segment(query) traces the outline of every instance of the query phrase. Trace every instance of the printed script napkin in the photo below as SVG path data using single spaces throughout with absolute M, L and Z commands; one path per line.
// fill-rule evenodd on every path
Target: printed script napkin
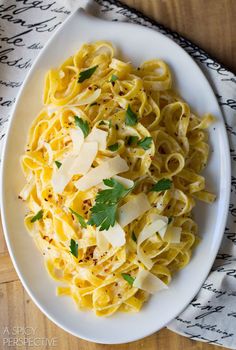
M 228 219 L 222 244 L 210 274 L 198 294 L 184 312 L 169 324 L 168 328 L 185 336 L 195 339 L 231 348 L 236 350 L 236 216 L 236 205 L 235 201 L 236 187 L 236 76 L 218 63 L 199 48 L 187 40 L 137 12 L 124 6 L 117 1 L 109 0 L 46 0 L 42 1 L 16 0 L 0 0 L 0 132 L 0 149 L 3 144 L 11 110 L 20 87 L 33 62 L 47 41 L 60 26 L 68 15 L 79 6 L 83 6 L 94 15 L 113 21 L 128 21 L 152 28 L 171 38 L 189 53 L 201 68 L 212 85 L 224 115 L 225 123 L 229 138 L 232 164 L 232 177 L 231 198 Z

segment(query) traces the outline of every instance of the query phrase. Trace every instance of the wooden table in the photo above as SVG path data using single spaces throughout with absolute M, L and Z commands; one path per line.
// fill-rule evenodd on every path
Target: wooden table
M 208 350 L 220 349 L 219 347 L 203 343 L 190 340 L 164 329 L 142 340 L 133 343 L 115 346 L 103 345 L 99 345 L 81 340 L 68 334 L 56 326 L 44 316 L 34 304 L 24 290 L 17 276 L 10 260 L 1 230 L 0 229 L 0 349 L 43 349 L 50 350 L 54 349 L 63 350 L 94 350 L 105 349 L 134 350 L 138 349 L 151 350 L 178 350 L 182 349 L 187 350 Z M 132 6 L 170 28 L 177 31 L 187 38 L 191 40 L 232 70 L 236 72 L 236 61 L 235 57 L 236 49 L 236 23 L 235 19 L 236 11 L 236 0 L 123 0 L 123 3 Z M 1 338 L 7 336 L 7 330 L 12 334 L 8 335 L 11 337 L 13 332 L 18 333 L 12 337 L 16 338 L 22 337 L 21 328 L 16 329 L 12 327 L 31 327 L 36 328 L 34 337 L 43 338 L 47 344 L 45 347 L 36 346 L 22 347 L 3 345 Z M 28 328 L 28 332 L 32 335 L 32 328 Z M 53 338 L 57 346 L 48 345 L 53 343 Z

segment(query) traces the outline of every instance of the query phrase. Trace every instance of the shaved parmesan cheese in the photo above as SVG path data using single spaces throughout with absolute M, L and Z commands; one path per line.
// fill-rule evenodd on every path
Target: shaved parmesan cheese
M 134 181 L 131 180 L 117 175 L 116 175 L 112 177 L 124 186 L 124 187 L 129 188 L 133 187 L 134 185 Z
M 148 225 L 146 225 L 139 235 L 137 243 L 140 244 L 144 241 L 150 237 L 154 234 L 158 232 L 165 227 L 166 229 L 167 224 L 164 220 L 160 219 L 158 219 L 152 222 Z
M 101 253 L 105 253 L 103 252 L 108 251 L 109 247 L 109 243 L 105 236 L 101 233 L 103 231 L 99 231 L 97 228 L 96 233 L 96 243 L 98 248 L 100 252 Z
M 76 186 L 78 190 L 84 191 L 92 187 L 97 185 L 102 182 L 103 179 L 109 178 L 119 173 L 127 171 L 129 168 L 125 160 L 120 157 L 121 156 L 117 156 L 115 157 L 110 159 L 104 162 L 95 168 L 91 169 L 89 172 L 76 182 L 75 181 L 75 186 Z
M 82 146 L 78 156 L 74 158 L 74 161 L 72 166 L 68 169 L 68 173 L 72 176 L 76 174 L 80 174 L 83 175 L 87 173 L 91 167 L 92 164 L 97 154 L 98 149 L 98 145 L 97 142 L 84 142 Z
M 154 221 L 160 221 L 162 222 L 161 226 L 157 231 L 159 234 L 161 238 L 163 238 L 166 232 L 168 224 L 168 217 L 159 215 L 157 214 L 153 214 L 151 215 L 151 219 L 154 223 Z
M 92 92 L 88 89 L 86 89 L 86 90 L 78 95 L 77 96 L 72 102 L 71 100 L 70 106 L 79 106 L 93 103 L 94 102 L 95 102 L 100 95 L 101 93 L 101 89 L 98 89 Z
M 98 144 L 98 149 L 101 150 L 106 150 L 107 142 L 107 137 L 108 133 L 105 131 L 99 129 L 95 127 L 94 127 L 88 136 L 87 135 L 86 141 L 91 142 L 97 142 Z
M 53 161 L 53 152 L 51 147 L 49 143 L 44 142 L 44 147 L 46 148 L 48 155 L 48 164 L 51 165 Z
M 54 170 L 52 178 L 52 185 L 55 192 L 56 193 L 62 193 L 64 189 L 70 180 L 71 179 L 71 175 L 68 173 L 68 169 L 70 169 L 74 162 L 75 158 L 75 156 L 73 155 L 71 155 L 64 159 L 61 166 L 59 169 L 54 169 Z
M 144 269 L 140 269 L 134 281 L 133 286 L 137 288 L 141 289 L 150 293 L 153 294 L 159 291 L 164 289 L 168 289 L 168 286 L 160 279 L 153 274 L 148 271 Z
M 180 243 L 181 233 L 182 233 L 182 229 L 181 227 L 177 227 L 171 226 L 173 227 L 169 226 L 167 230 L 163 239 L 163 240 L 168 242 L 171 243 Z
M 116 222 L 114 226 L 109 228 L 108 230 L 100 231 L 102 235 L 104 235 L 107 241 L 114 247 L 119 247 L 125 244 L 125 233 L 121 226 Z
M 87 268 L 81 267 L 78 269 L 78 275 L 80 279 L 87 280 L 89 279 L 89 276 L 90 274 Z
M 119 106 L 126 110 L 127 108 L 129 103 L 127 99 L 126 101 L 126 99 L 119 96 L 117 97 L 115 97 L 115 101 L 119 104 Z
M 153 220 L 150 224 L 146 225 L 140 233 L 138 237 L 137 244 L 137 254 L 140 261 L 149 269 L 151 269 L 154 263 L 153 263 L 152 259 L 145 254 L 142 249 L 141 244 L 147 239 L 151 237 L 158 232 L 165 232 L 167 227 L 168 222 L 168 218 L 166 217 L 155 214 L 152 214 L 150 218 Z
M 58 172 L 57 172 L 53 174 L 52 181 L 52 185 L 55 192 L 56 193 L 62 193 L 64 189 L 70 180 L 71 176 L 64 172 L 59 174 Z
M 65 74 L 63 70 L 60 70 L 59 72 L 59 76 L 62 80 L 65 76 Z
M 30 182 L 26 183 L 25 185 L 19 194 L 19 197 L 24 200 L 27 200 L 30 194 L 31 193 L 35 183 L 33 179 L 31 179 Z
M 124 227 L 140 216 L 144 214 L 145 212 L 151 208 L 151 206 L 146 195 L 144 193 L 140 193 L 131 199 L 126 203 L 118 209 L 118 221 L 122 228 L 123 227 Z
M 70 135 L 73 145 L 73 153 L 79 153 L 81 148 L 84 141 L 84 135 L 81 129 L 79 128 L 77 129 L 70 129 Z
M 130 188 L 133 187 L 134 183 L 132 180 L 124 178 L 125 177 L 117 176 L 118 175 L 111 177 L 116 180 L 126 188 Z M 98 188 L 103 190 L 108 188 L 107 187 L 103 182 L 97 185 Z
M 46 108 L 47 112 L 49 116 L 53 116 L 51 115 L 56 112 L 61 108 L 52 104 L 50 106 L 49 104 Z
M 97 142 L 84 143 L 84 137 L 82 131 L 79 129 L 71 129 L 70 134 L 73 144 L 73 153 L 68 156 L 62 161 L 62 166 L 58 169 L 54 169 L 52 180 L 52 184 L 53 188 L 56 193 L 62 193 L 64 189 L 70 180 L 73 175 L 78 174 L 84 175 L 89 171 L 90 167 L 96 156 L 98 148 Z

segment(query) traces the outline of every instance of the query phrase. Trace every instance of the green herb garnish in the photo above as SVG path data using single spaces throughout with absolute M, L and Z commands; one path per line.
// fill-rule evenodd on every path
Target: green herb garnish
M 89 132 L 89 125 L 87 121 L 85 121 L 81 118 L 77 116 L 73 117 L 75 118 L 75 125 L 79 127 L 82 131 L 84 135 L 84 137 L 88 136 Z
M 84 229 L 85 227 L 86 229 L 87 225 L 83 217 L 72 209 L 70 208 L 69 207 L 70 212 L 74 215 L 75 215 L 75 216 L 78 220 L 80 224 Z
M 125 124 L 129 126 L 134 126 L 136 123 L 137 125 L 138 119 L 137 115 L 133 112 L 129 104 L 128 107 L 126 111 L 125 118 Z
M 70 251 L 77 259 L 78 257 L 78 243 L 73 239 L 71 239 L 70 244 Z
M 137 137 L 139 136 L 129 136 L 127 139 L 127 143 L 128 145 L 132 145 L 137 143 L 139 138 Z
M 115 151 L 119 148 L 119 144 L 117 143 L 115 143 L 109 146 L 108 147 L 109 150 L 114 152 Z
M 160 180 L 155 184 L 154 184 L 150 191 L 158 192 L 170 189 L 172 184 L 172 181 L 168 179 L 164 179 L 164 178 Z
M 118 78 L 119 77 L 114 74 L 112 74 L 110 81 L 111 82 L 115 82 Z
M 79 76 L 78 83 L 81 83 L 86 80 L 90 78 L 96 70 L 98 66 L 99 65 L 97 65 L 93 67 L 88 69 L 81 72 L 80 72 Z
M 129 274 L 123 273 L 121 273 L 122 277 L 132 286 L 134 282 L 135 279 Z
M 104 184 L 111 188 L 100 191 L 97 195 L 95 201 L 95 205 L 91 209 L 91 214 L 90 218 L 88 222 L 89 225 L 95 225 L 96 227 L 100 227 L 100 231 L 104 230 L 108 230 L 110 226 L 114 226 L 116 218 L 116 214 L 118 206 L 119 201 L 127 195 L 131 191 L 133 187 L 128 189 L 127 189 L 120 183 L 114 179 L 110 178 L 112 179 L 107 179 L 103 180 Z
M 134 242 L 137 242 L 137 239 L 135 234 L 133 230 L 131 237 Z
M 62 163 L 58 161 L 55 161 L 55 163 L 58 169 L 61 167 Z
M 100 227 L 99 231 L 107 230 L 115 225 L 117 206 L 117 204 L 107 205 L 108 204 L 98 203 L 100 204 L 95 204 L 91 209 L 91 216 L 88 222 L 89 225 L 94 225 L 97 227 L 101 226 Z
M 38 220 L 42 219 L 43 215 L 43 210 L 40 210 L 36 215 L 31 218 L 30 222 L 33 223 Z
M 151 146 L 153 140 L 152 137 L 145 137 L 145 138 L 140 140 L 140 141 L 137 142 L 138 146 L 139 146 L 145 150 L 149 149 Z
M 169 224 L 173 221 L 173 217 L 169 217 L 168 220 L 168 224 Z

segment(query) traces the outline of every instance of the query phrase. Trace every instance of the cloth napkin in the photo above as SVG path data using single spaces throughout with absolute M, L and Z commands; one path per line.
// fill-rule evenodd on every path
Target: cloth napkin
M 232 175 L 231 198 L 227 223 L 222 244 L 210 274 L 197 295 L 185 311 L 181 314 L 168 325 L 169 329 L 190 338 L 230 348 L 236 349 L 236 207 L 235 199 L 236 185 L 236 76 L 212 58 L 204 51 L 176 33 L 171 31 L 140 13 L 123 5 L 117 1 L 109 0 L 45 0 L 41 1 L 15 0 L 0 0 L 0 146 L 1 150 L 4 141 L 11 110 L 20 87 L 33 62 L 47 41 L 60 26 L 70 13 L 80 6 L 85 7 L 91 14 L 113 21 L 126 21 L 136 23 L 156 30 L 169 37 L 187 51 L 202 69 L 212 86 L 222 110 L 230 144 Z

